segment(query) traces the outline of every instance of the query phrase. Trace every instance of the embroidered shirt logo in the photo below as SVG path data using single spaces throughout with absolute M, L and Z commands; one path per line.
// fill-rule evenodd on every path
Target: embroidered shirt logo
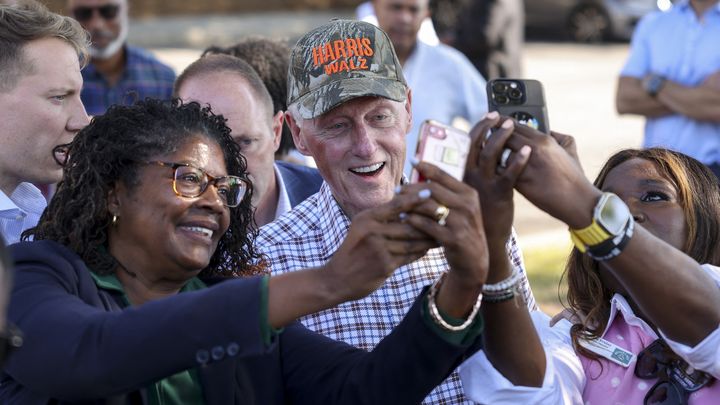
M 361 38 L 348 38 L 344 40 L 337 40 L 320 45 L 312 48 L 312 54 L 314 66 L 323 66 L 326 75 L 330 75 L 341 72 L 349 72 L 353 70 L 369 70 L 370 66 L 367 61 L 367 57 L 372 57 L 375 53 L 371 45 L 371 40 L 365 36 Z

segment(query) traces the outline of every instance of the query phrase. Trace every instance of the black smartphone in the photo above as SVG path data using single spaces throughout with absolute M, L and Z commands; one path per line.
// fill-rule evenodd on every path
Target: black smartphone
M 512 117 L 520 123 L 531 127 L 545 133 L 549 133 L 550 129 L 549 124 L 546 103 L 542 84 L 538 80 L 522 79 L 496 79 L 488 82 L 486 87 L 488 100 L 489 110 L 498 112 L 502 115 Z

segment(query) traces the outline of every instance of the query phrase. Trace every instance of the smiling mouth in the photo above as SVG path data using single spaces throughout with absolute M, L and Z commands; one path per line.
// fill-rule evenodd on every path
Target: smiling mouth
M 214 231 L 210 229 L 204 227 L 194 226 L 182 226 L 181 228 L 185 229 L 189 231 L 205 237 L 205 238 L 210 239 L 212 238 Z
M 376 164 L 348 169 L 354 174 L 362 176 L 369 177 L 373 176 L 380 172 L 385 166 L 385 162 L 376 163 Z

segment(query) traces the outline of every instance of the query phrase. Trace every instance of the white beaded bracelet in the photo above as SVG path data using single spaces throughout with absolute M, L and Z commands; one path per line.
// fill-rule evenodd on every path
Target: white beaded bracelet
M 522 276 L 518 270 L 514 270 L 512 275 L 505 279 L 497 283 L 493 284 L 485 284 L 482 289 L 483 294 L 502 294 L 514 289 L 519 282 Z
M 430 289 L 428 295 L 428 305 L 431 317 L 435 323 L 444 329 L 453 332 L 463 331 L 471 325 L 475 319 L 479 311 L 483 294 L 479 293 L 476 301 L 469 316 L 467 318 L 462 324 L 457 326 L 451 325 L 444 320 L 437 307 L 435 298 L 440 285 L 442 281 L 447 273 L 443 273 L 433 284 Z

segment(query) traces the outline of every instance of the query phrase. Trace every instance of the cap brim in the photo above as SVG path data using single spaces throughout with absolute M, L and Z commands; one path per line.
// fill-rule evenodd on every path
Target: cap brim
M 358 77 L 356 78 L 347 78 L 333 82 L 312 91 L 297 99 L 296 103 L 298 112 L 303 119 L 313 119 L 331 110 L 341 104 L 355 98 L 368 96 L 384 98 L 403 103 L 406 99 L 407 85 L 397 80 L 393 79 Z

